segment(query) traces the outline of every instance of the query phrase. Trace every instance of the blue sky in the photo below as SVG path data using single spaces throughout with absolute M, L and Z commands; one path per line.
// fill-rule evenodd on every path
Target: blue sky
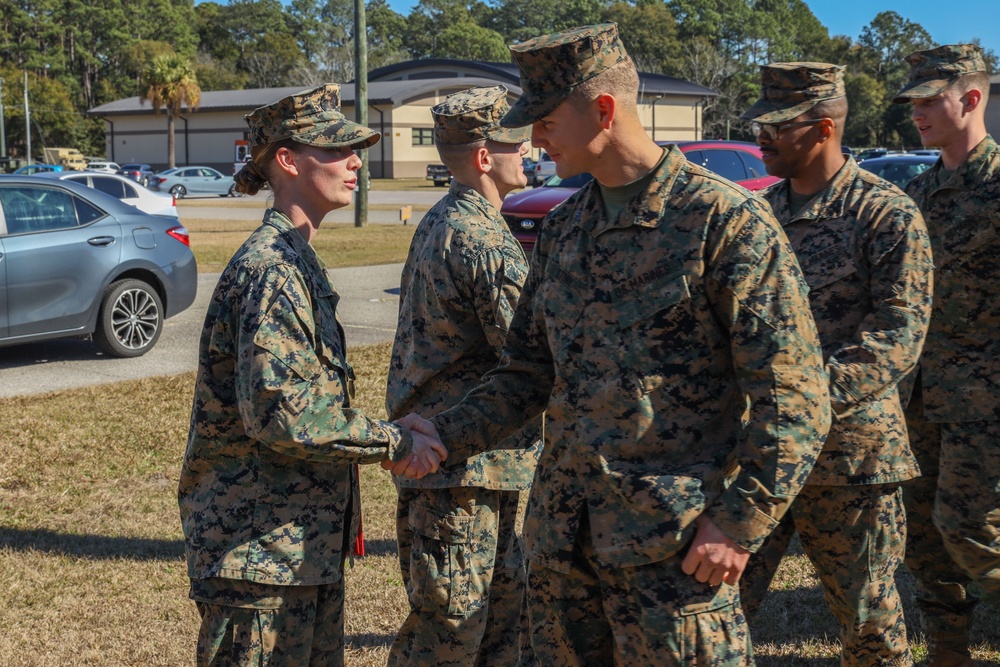
M 961 43 L 979 36 L 983 45 L 1000 55 L 1000 1 L 994 0 L 910 0 L 905 2 L 898 0 L 804 0 L 815 16 L 829 29 L 831 35 L 845 34 L 855 39 L 859 37 L 861 31 L 879 12 L 892 10 L 909 20 L 920 24 L 938 44 Z M 405 14 L 416 4 L 415 0 L 390 0 L 389 4 L 396 11 Z

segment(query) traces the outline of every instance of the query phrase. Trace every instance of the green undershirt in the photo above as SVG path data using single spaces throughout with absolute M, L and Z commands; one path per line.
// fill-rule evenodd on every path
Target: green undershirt
M 648 189 L 654 175 L 665 159 L 666 151 L 664 151 L 656 165 L 640 178 L 621 186 L 614 187 L 606 186 L 598 182 L 603 202 L 603 210 L 607 220 L 615 220 L 618 216 L 635 198 Z

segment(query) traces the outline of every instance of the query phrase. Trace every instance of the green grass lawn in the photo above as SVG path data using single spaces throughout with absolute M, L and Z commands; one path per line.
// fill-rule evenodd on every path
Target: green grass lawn
M 194 605 L 186 597 L 187 583 L 175 491 L 186 439 L 193 382 L 191 373 L 0 401 L 0 554 L 0 662 L 4 667 L 87 666 L 191 666 L 198 621 Z M 348 666 L 383 666 L 389 645 L 407 609 L 393 544 L 395 492 L 389 476 L 377 466 L 366 466 L 361 479 L 368 553 L 347 573 L 347 614 Z M 759 665 L 838 665 L 836 632 L 814 573 L 801 553 L 786 557 L 761 613 L 752 628 Z M 373 416 L 382 416 L 389 344 L 351 349 L 352 363 L 359 372 L 357 406 Z M 1000 614 L 994 605 L 980 605 L 974 637 L 978 658 L 1000 665 Z M 907 573 L 899 575 L 917 656 L 925 653 L 914 614 L 912 581 Z

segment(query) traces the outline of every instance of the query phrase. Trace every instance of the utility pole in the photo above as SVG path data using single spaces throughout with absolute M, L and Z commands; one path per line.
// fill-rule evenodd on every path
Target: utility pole
M 355 121 L 364 126 L 368 125 L 367 63 L 366 20 L 364 0 L 355 0 Z M 370 175 L 368 161 L 368 149 L 362 149 L 357 152 L 362 161 L 362 165 L 358 172 L 358 182 L 355 203 L 355 227 L 363 227 L 366 223 L 368 215 L 368 188 L 370 181 Z
M 5 125 L 3 99 L 3 89 L 4 79 L 0 76 L 0 158 L 6 158 L 7 154 L 5 134 Z
M 28 77 L 26 69 L 24 72 L 24 100 L 25 118 L 26 140 L 26 158 L 29 165 L 33 164 L 30 131 L 30 111 L 28 97 Z

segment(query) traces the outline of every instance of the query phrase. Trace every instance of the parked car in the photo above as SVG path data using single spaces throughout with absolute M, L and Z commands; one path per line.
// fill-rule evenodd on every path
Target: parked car
M 781 179 L 767 175 L 759 147 L 753 143 L 733 141 L 686 141 L 676 143 L 690 162 L 699 164 L 750 190 L 759 190 Z M 538 225 L 548 212 L 563 202 L 593 178 L 588 172 L 565 179 L 555 176 L 548 178 L 540 187 L 510 195 L 504 201 L 501 212 L 515 236 L 529 255 L 534 246 Z M 671 142 L 656 142 L 663 146 Z
M 91 161 L 87 163 L 87 170 L 92 171 L 116 174 L 122 167 L 118 164 L 110 161 Z
M 150 177 L 156 173 L 149 164 L 135 163 L 128 163 L 122 165 L 116 173 L 122 175 L 148 187 Z
M 35 163 L 30 165 L 24 166 L 14 171 L 14 175 L 30 175 L 47 172 L 59 172 L 63 171 L 63 167 L 60 165 L 55 165 L 40 163 Z
M 237 197 L 242 195 L 236 190 L 236 185 L 231 176 L 225 176 L 220 172 L 209 167 L 199 166 L 188 166 L 169 169 L 161 172 L 150 179 L 149 186 L 151 190 L 164 192 L 168 192 L 179 200 L 189 195 L 212 195 Z
M 187 229 L 173 219 L 149 215 L 109 195 L 72 181 L 0 175 L 0 251 L 5 271 L 0 273 L 0 299 L 7 307 L 0 310 L 0 347 L 41 340 L 90 335 L 100 350 L 114 357 L 137 357 L 154 347 L 163 329 L 164 320 L 188 308 L 194 301 L 197 284 L 196 262 L 190 248 Z
M 42 177 L 59 179 L 80 183 L 110 195 L 149 214 L 178 218 L 175 198 L 171 195 L 152 191 L 126 177 L 115 174 L 86 171 L 72 171 L 70 172 L 52 172 L 36 175 Z
M 893 183 L 903 189 L 911 179 L 930 168 L 937 162 L 938 158 L 932 155 L 893 154 L 888 156 L 866 160 L 859 166 Z
M 428 164 L 426 170 L 426 180 L 432 180 L 435 186 L 446 186 L 450 183 L 452 176 L 451 170 L 443 164 Z
M 941 148 L 924 148 L 922 149 L 915 149 L 907 151 L 907 154 L 915 155 L 932 156 L 940 156 L 941 152 Z
M 546 152 L 542 152 L 534 167 L 534 178 L 528 181 L 530 185 L 539 186 L 549 178 L 555 175 L 556 169 L 556 165 Z
M 522 157 L 522 169 L 529 185 L 533 184 L 534 174 L 534 168 L 536 163 L 531 157 Z

